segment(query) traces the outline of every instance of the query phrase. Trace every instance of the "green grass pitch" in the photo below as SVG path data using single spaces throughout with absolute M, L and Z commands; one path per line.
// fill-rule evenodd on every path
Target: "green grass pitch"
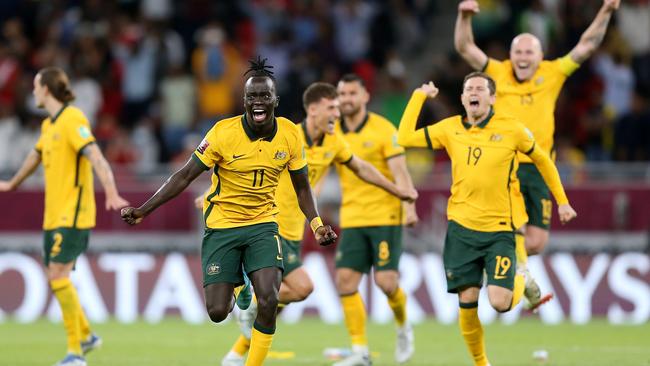
M 549 358 L 545 365 L 581 365 L 650 366 L 650 324 L 638 326 L 612 326 L 601 320 L 580 326 L 570 324 L 544 325 L 535 319 L 528 319 L 509 326 L 497 324 L 485 327 L 488 356 L 493 366 L 512 365 L 541 365 L 532 359 L 533 350 L 542 349 L 549 351 Z M 221 357 L 228 351 L 237 334 L 237 327 L 234 320 L 222 325 L 190 325 L 173 318 L 157 324 L 144 323 L 124 324 L 113 322 L 95 325 L 94 330 L 104 338 L 103 348 L 90 354 L 87 359 L 89 366 L 159 366 L 204 365 L 219 366 Z M 65 348 L 63 325 L 41 321 L 30 324 L 19 324 L 11 321 L 0 325 L 0 365 L 23 366 L 50 365 L 62 358 Z M 296 324 L 279 324 L 272 350 L 280 352 L 295 352 L 295 357 L 287 359 L 267 359 L 267 365 L 330 365 L 321 353 L 325 347 L 348 347 L 348 338 L 343 325 L 327 325 L 313 319 L 308 319 Z M 441 325 L 432 320 L 415 326 L 416 352 L 409 365 L 472 365 L 456 325 Z M 375 355 L 374 366 L 393 365 L 394 326 L 370 324 L 368 330 L 370 346 Z

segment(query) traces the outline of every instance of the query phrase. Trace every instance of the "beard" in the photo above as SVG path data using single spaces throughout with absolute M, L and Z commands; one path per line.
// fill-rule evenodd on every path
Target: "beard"
M 340 108 L 340 111 L 343 116 L 349 116 L 356 115 L 360 110 L 360 106 L 354 106 L 354 105 L 350 103 L 345 103 L 347 104 L 342 104 Z M 343 106 L 347 106 L 347 108 L 345 107 Z

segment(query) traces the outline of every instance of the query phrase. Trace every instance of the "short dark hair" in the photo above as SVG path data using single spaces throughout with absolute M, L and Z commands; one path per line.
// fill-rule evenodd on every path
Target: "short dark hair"
M 340 82 L 347 82 L 345 83 L 354 82 L 358 82 L 362 87 L 367 88 L 364 79 L 362 78 L 358 75 L 354 73 L 350 73 L 343 75 L 339 81 Z
M 463 90 L 467 80 L 468 80 L 472 78 L 479 77 L 484 79 L 488 81 L 488 88 L 490 92 L 490 95 L 495 95 L 496 91 L 496 84 L 494 80 L 488 75 L 485 73 L 477 71 L 475 71 L 465 76 L 464 80 L 463 81 Z
M 40 84 L 47 87 L 50 93 L 54 98 L 63 103 L 68 103 L 74 100 L 75 96 L 71 88 L 68 77 L 62 69 L 57 67 L 47 67 L 42 69 L 37 73 L 41 75 Z
M 306 108 L 313 103 L 317 103 L 324 98 L 332 100 L 337 98 L 338 94 L 336 88 L 332 85 L 328 83 L 324 82 L 314 82 L 304 91 L 302 99 L 304 108 Z

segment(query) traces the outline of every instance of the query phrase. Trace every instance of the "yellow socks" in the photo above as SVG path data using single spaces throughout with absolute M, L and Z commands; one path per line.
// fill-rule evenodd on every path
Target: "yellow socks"
M 251 345 L 251 341 L 247 339 L 242 335 L 241 334 L 234 344 L 231 350 L 233 352 L 241 356 L 244 356 L 249 349 Z
M 245 366 L 257 366 L 262 365 L 267 355 L 272 343 L 275 328 L 266 328 L 255 322 L 252 331 L 252 338 L 251 338 L 249 354 L 245 364 Z
M 517 263 L 517 266 L 526 266 L 528 257 L 527 252 L 525 248 L 525 237 L 523 234 L 516 232 L 515 235 L 515 251 Z
M 400 327 L 404 326 L 406 319 L 406 296 L 402 289 L 399 286 L 394 293 L 388 297 L 388 301 L 389 305 L 393 312 L 396 323 Z
M 341 296 L 341 301 L 345 319 L 345 323 L 349 333 L 351 340 L 353 351 L 367 352 L 367 346 L 368 344 L 366 332 L 366 312 L 364 304 L 360 294 L 356 291 L 354 294 Z
M 77 308 L 78 313 L 81 339 L 84 341 L 88 339 L 90 337 L 91 333 L 90 326 L 85 314 L 85 313 L 79 301 L 77 302 L 78 310 Z
M 526 280 L 524 274 L 526 270 L 528 256 L 525 247 L 525 239 L 524 235 L 519 233 L 515 233 L 515 252 L 517 264 L 516 267 L 516 275 L 514 280 L 513 295 L 511 304 L 510 309 L 514 308 L 520 301 L 524 293 Z
M 474 302 L 472 303 L 460 303 L 459 322 L 460 330 L 469 351 L 474 361 L 475 366 L 486 366 L 489 364 L 485 350 L 483 331 L 478 315 L 478 302 Z
M 81 308 L 79 302 L 76 290 L 69 278 L 62 278 L 50 281 L 50 285 L 54 294 L 58 301 L 62 311 L 64 327 L 67 334 L 67 352 L 79 355 L 83 354 L 80 345 L 81 340 L 80 317 L 83 316 L 83 312 L 80 312 Z

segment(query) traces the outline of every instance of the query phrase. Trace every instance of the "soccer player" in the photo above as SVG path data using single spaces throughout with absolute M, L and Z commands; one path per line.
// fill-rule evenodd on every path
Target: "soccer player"
M 485 350 L 482 328 L 477 314 L 479 293 L 485 270 L 490 305 L 499 312 L 507 312 L 519 302 L 524 290 L 524 273 L 516 271 L 515 240 L 516 219 L 513 214 L 513 197 L 517 189 L 516 171 L 518 163 L 517 154 L 524 153 L 532 160 L 558 203 L 558 211 L 561 222 L 566 223 L 575 217 L 576 213 L 570 205 L 563 189 L 557 169 L 544 149 L 536 144 L 531 132 L 515 118 L 494 107 L 496 88 L 494 80 L 484 73 L 474 72 L 465 77 L 461 99 L 466 115 L 455 115 L 423 129 L 415 130 L 418 116 L 426 97 L 435 98 L 439 90 L 430 82 L 415 90 L 406 108 L 398 130 L 398 142 L 405 147 L 427 147 L 431 149 L 445 149 L 450 157 L 452 166 L 451 196 L 448 201 L 447 214 L 449 220 L 443 255 L 448 293 L 458 293 L 460 310 L 459 325 L 467 346 L 476 366 L 489 365 Z
M 515 117 L 531 130 L 540 147 L 548 154 L 553 156 L 554 114 L 556 100 L 565 81 L 576 69 L 596 51 L 604 37 L 612 14 L 619 6 L 621 0 L 604 0 L 601 8 L 592 23 L 582 35 L 577 45 L 566 55 L 552 61 L 544 61 L 540 40 L 533 35 L 526 33 L 518 35 L 512 40 L 509 60 L 499 61 L 488 57 L 474 42 L 471 24 L 472 16 L 479 12 L 479 3 L 474 0 L 465 0 L 460 3 L 455 29 L 455 48 L 474 70 L 482 70 L 496 81 L 498 92 L 496 100 L 496 110 L 507 111 Z M 525 251 L 523 237 L 517 235 L 519 260 L 525 271 L 526 250 L 529 255 L 541 253 L 548 242 L 552 208 L 548 187 L 544 183 L 540 173 L 529 157 L 524 154 L 518 154 L 521 163 L 517 174 L 520 181 L 527 214 L 529 218 L 525 230 Z M 525 293 L 531 309 L 543 302 L 539 288 L 529 274 Z
M 45 109 L 49 115 L 42 123 L 40 136 L 33 150 L 29 153 L 18 172 L 8 181 L 0 181 L 0 193 L 14 190 L 43 163 L 45 184 L 44 237 L 44 262 L 50 286 L 62 310 L 63 323 L 67 336 L 67 355 L 56 365 L 61 366 L 86 366 L 84 354 L 99 347 L 102 342 L 101 338 L 92 333 L 88 321 L 80 304 L 76 290 L 70 279 L 77 257 L 87 249 L 90 229 L 95 226 L 96 212 L 92 168 L 96 172 L 105 192 L 105 210 L 117 210 L 129 204 L 118 193 L 111 169 L 95 142 L 88 120 L 81 110 L 69 104 L 75 99 L 67 76 L 60 68 L 48 67 L 38 71 L 33 81 L 33 93 L 37 107 Z
M 304 148 L 298 127 L 292 121 L 273 115 L 278 103 L 275 81 L 268 65 L 258 58 L 245 74 L 250 76 L 245 83 L 244 92 L 245 114 L 217 121 L 182 169 L 172 175 L 152 197 L 139 208 L 130 207 L 122 210 L 122 218 L 131 225 L 136 224 L 158 207 L 180 193 L 204 171 L 213 168 L 211 193 L 206 196 L 204 205 L 205 231 L 202 246 L 203 283 L 207 310 L 211 321 L 222 322 L 232 309 L 234 287 L 243 284 L 242 263 L 256 290 L 259 311 L 253 327 L 249 354 L 245 366 L 261 365 L 265 359 L 275 331 L 278 297 L 284 258 L 275 217 L 278 212 L 274 197 L 281 174 L 288 169 L 300 208 L 308 219 L 317 241 L 321 245 L 331 245 L 337 238 L 330 226 L 323 224 L 318 214 L 309 184 Z
M 337 90 L 332 84 L 317 82 L 310 85 L 303 94 L 303 104 L 307 117 L 300 125 L 300 136 L 306 147 L 307 162 L 309 170 L 309 183 L 313 187 L 319 183 L 333 163 L 343 164 L 362 180 L 381 188 L 392 195 L 404 200 L 416 200 L 418 191 L 412 190 L 403 192 L 392 182 L 378 171 L 373 165 L 353 155 L 350 147 L 340 132 L 335 131 L 335 122 L 340 116 Z M 281 174 L 276 193 L 276 200 L 279 210 L 278 218 L 279 236 L 282 245 L 285 270 L 279 293 L 279 302 L 281 306 L 306 299 L 313 290 L 313 284 L 308 274 L 302 267 L 300 245 L 304 235 L 305 217 L 301 214 L 289 174 L 286 172 Z M 243 333 L 222 361 L 222 366 L 236 366 L 243 364 L 243 356 L 248 350 L 247 334 Z M 254 313 L 256 307 L 254 301 L 249 308 L 243 311 L 247 320 L 255 317 L 245 313 Z
M 348 169 L 342 169 L 339 163 L 337 167 L 342 189 L 342 204 L 340 214 L 342 237 L 336 252 L 336 287 L 342 303 L 346 326 L 351 339 L 353 354 L 334 365 L 341 366 L 371 364 L 366 333 L 366 310 L 358 289 L 363 274 L 368 272 L 374 267 L 374 281 L 387 297 L 397 325 L 397 337 L 395 358 L 398 363 L 406 362 L 414 352 L 414 338 L 412 329 L 407 320 L 406 305 L 406 295 L 399 286 L 398 265 L 402 250 L 402 224 L 413 225 L 417 222 L 414 203 L 405 203 L 405 218 L 401 201 L 380 188 L 365 182 Z M 396 128 L 384 118 L 367 110 L 369 94 L 361 78 L 353 74 L 343 75 L 337 86 L 342 117 L 336 131 L 342 133 L 355 155 L 375 166 L 384 176 L 395 181 L 399 189 L 414 189 L 406 164 L 403 147 L 397 144 Z

